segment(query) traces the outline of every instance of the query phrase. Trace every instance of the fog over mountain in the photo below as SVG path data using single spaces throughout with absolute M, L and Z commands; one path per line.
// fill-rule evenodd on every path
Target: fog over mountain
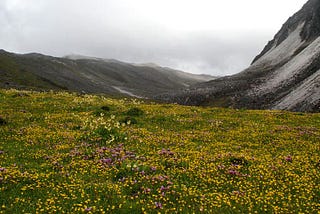
M 249 65 L 256 53 L 262 49 L 264 45 L 277 31 L 288 17 L 300 8 L 307 1 L 303 0 L 273 0 L 265 1 L 245 0 L 241 1 L 229 0 L 224 1 L 208 0 L 197 1 L 193 0 L 157 0 L 153 1 L 145 0 L 87 0 L 0 0 L 0 49 L 21 53 L 38 52 L 59 57 L 71 54 L 78 54 L 106 58 L 111 58 L 134 63 L 144 63 L 153 62 L 160 65 L 195 73 L 206 73 L 214 75 L 226 75 L 238 72 Z

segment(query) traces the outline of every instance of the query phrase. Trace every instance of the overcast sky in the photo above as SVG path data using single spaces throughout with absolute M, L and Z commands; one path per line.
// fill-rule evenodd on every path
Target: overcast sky
M 253 59 L 273 37 L 287 19 L 302 7 L 307 0 L 186 0 L 0 0 L 0 49 L 19 53 L 36 52 L 56 56 L 62 56 L 70 54 L 76 54 L 106 58 L 112 58 L 129 62 L 143 63 L 152 62 L 157 64 L 195 73 L 205 73 L 215 75 L 227 75 L 239 72 L 250 64 Z

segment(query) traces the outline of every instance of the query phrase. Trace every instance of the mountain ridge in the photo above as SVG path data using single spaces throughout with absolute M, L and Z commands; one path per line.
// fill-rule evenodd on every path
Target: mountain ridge
M 302 8 L 302 9 L 289 18 L 276 35 L 254 59 L 250 67 L 237 74 L 198 84 L 191 88 L 171 94 L 163 94 L 156 97 L 156 99 L 187 105 L 209 105 L 227 107 L 257 109 L 275 109 L 297 111 L 320 112 L 320 106 L 320 23 L 320 0 L 309 0 Z
M 320 35 L 320 16 L 314 14 L 320 14 L 320 5 L 318 0 L 309 0 L 302 8 L 302 9 L 297 12 L 286 21 L 281 28 L 277 33 L 273 39 L 273 40 L 269 41 L 261 53 L 256 56 L 253 61 L 252 64 L 258 60 L 262 56 L 270 50 L 274 45 L 278 46 L 289 36 L 291 29 L 296 29 L 301 22 L 301 19 L 305 21 L 303 28 L 300 33 L 302 40 L 309 43 L 315 39 Z
M 122 95 L 148 98 L 157 93 L 172 91 L 188 87 L 193 84 L 209 80 L 209 76 L 203 77 L 199 75 L 190 74 L 180 71 L 172 69 L 160 67 L 140 66 L 115 60 L 102 59 L 91 57 L 79 57 L 76 59 L 71 59 L 67 57 L 62 58 L 49 56 L 37 53 L 20 54 L 10 53 L 3 50 L 0 53 L 0 76 L 2 81 L 0 81 L 0 87 L 5 88 L 41 89 L 46 90 L 65 90 L 89 93 L 102 93 L 112 95 Z

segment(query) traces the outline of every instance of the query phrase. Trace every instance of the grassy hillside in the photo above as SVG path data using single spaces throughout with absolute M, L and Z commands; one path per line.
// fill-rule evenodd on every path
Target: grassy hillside
M 276 111 L 252 111 L 212 108 L 201 108 L 147 103 L 137 100 L 121 100 L 89 95 L 80 96 L 66 93 L 44 93 L 10 90 L 0 90 L 0 213 L 173 213 L 317 213 L 320 205 L 320 114 L 307 114 Z
M 35 53 L 27 54 L 13 54 L 0 49 L 0 88 L 7 89 L 12 88 L 23 90 L 49 90 L 79 92 L 93 93 L 94 94 L 101 93 L 109 95 L 128 95 L 134 97 L 152 97 L 156 94 L 169 93 L 180 89 L 187 88 L 191 85 L 214 79 L 215 78 L 208 75 L 197 75 L 158 66 L 138 65 L 112 60 L 93 58 L 84 58 L 74 59 L 53 57 Z
M 56 84 L 38 76 L 29 71 L 25 68 L 21 67 L 10 55 L 0 50 L 0 87 L 2 88 L 6 88 L 10 87 L 36 89 L 45 89 L 43 90 L 54 89 L 56 90 L 61 89 L 65 89 L 67 88 L 62 88 Z

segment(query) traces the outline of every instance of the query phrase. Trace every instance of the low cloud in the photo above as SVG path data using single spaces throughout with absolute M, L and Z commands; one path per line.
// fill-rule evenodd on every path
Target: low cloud
M 214 75 L 229 75 L 240 71 L 249 65 L 253 59 L 262 49 L 264 45 L 274 32 L 247 30 L 242 31 L 236 30 L 217 31 L 213 30 L 200 30 L 193 32 L 178 32 L 164 26 L 160 23 L 148 21 L 146 17 L 140 16 L 127 5 L 128 1 L 124 0 L 115 1 L 111 0 L 92 0 L 90 4 L 86 1 L 78 0 L 48 0 L 44 1 L 36 0 L 1 0 L 0 5 L 0 47 L 9 51 L 24 53 L 29 52 L 37 52 L 57 56 L 62 56 L 70 54 L 78 54 L 106 58 L 112 58 L 129 62 L 143 63 L 152 62 L 165 66 L 196 73 L 206 73 Z

